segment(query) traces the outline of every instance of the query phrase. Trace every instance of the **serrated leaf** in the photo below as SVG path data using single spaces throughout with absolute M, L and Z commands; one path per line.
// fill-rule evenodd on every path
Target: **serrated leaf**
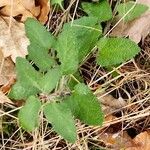
M 19 114 L 18 113 L 19 120 L 21 127 L 27 131 L 32 131 L 37 127 L 38 127 L 39 122 L 38 118 L 39 114 L 39 111 L 41 107 L 41 103 L 40 103 L 39 99 L 33 96 L 32 96 L 28 98 L 24 107 L 20 109 Z
M 102 1 L 98 3 L 99 2 L 95 3 L 83 2 L 82 5 L 83 10 L 89 15 L 89 16 L 98 18 L 100 22 L 106 21 L 112 18 L 112 11 L 110 6 L 108 2 L 106 1 L 108 0 L 102 0 Z
M 41 79 L 41 74 L 35 70 L 32 66 L 26 59 L 19 57 L 16 60 L 16 64 L 17 76 L 20 83 L 26 87 L 30 87 L 28 86 L 34 87 L 40 90 L 39 83 L 40 77 Z
M 47 31 L 45 27 L 39 22 L 36 20 L 32 18 L 28 18 L 25 22 L 25 28 L 27 36 L 29 39 L 31 43 L 39 44 L 39 45 L 47 50 L 51 48 L 55 41 L 55 40 L 51 33 Z
M 45 71 L 51 68 L 54 63 L 55 63 L 53 58 L 49 56 L 48 51 L 44 51 L 46 50 L 38 44 L 32 43 L 28 46 L 29 57 L 30 59 L 34 61 L 34 62 L 40 70 Z
M 79 53 L 78 54 L 79 58 L 79 62 L 81 62 L 89 53 L 96 44 L 96 43 L 98 39 L 101 35 L 102 33 L 102 29 L 100 25 L 96 23 L 99 21 L 96 18 L 92 17 L 83 17 L 74 21 L 72 26 L 71 28 L 71 23 L 68 24 L 68 27 L 66 27 L 67 32 L 69 27 L 70 28 L 72 33 L 76 34 L 75 35 L 77 49 Z
M 87 95 L 87 94 L 91 93 L 90 90 L 85 84 L 81 83 L 79 84 L 77 84 L 74 88 L 76 94 L 81 95 Z
M 29 96 L 37 94 L 39 91 L 39 90 L 34 87 L 30 86 L 26 87 L 25 88 L 23 84 L 22 86 L 20 82 L 16 82 L 14 86 L 12 87 L 10 92 L 8 96 L 12 99 L 17 100 L 22 100 L 22 99 L 26 100 Z
M 96 42 L 101 33 L 98 28 L 96 24 L 97 24 L 97 18 L 83 17 L 79 19 L 78 19 L 73 22 L 73 25 L 70 23 L 65 24 L 61 33 L 59 34 L 57 43 L 56 48 L 56 49 L 58 52 L 58 56 L 60 60 L 61 64 L 62 72 L 63 70 L 64 74 L 73 74 L 77 70 L 79 62 L 83 61 L 82 60 L 90 51 L 95 45 Z
M 138 17 L 148 10 L 149 8 L 148 6 L 141 4 L 136 4 L 133 2 L 126 2 L 128 3 L 119 4 L 117 7 L 117 11 L 119 12 L 119 16 L 124 18 L 122 19 L 127 22 L 132 20 Z M 125 16 L 123 15 L 128 14 Z
M 72 96 L 71 96 L 65 101 L 71 109 L 73 114 L 75 115 L 75 117 L 79 119 L 85 123 L 89 125 L 101 125 L 103 122 L 103 115 L 100 104 L 97 99 L 87 87 L 87 86 L 83 84 L 79 84 L 75 86 L 75 91 Z
M 118 64 L 126 61 L 132 58 L 141 51 L 137 44 L 130 40 L 131 39 L 121 38 L 101 38 L 97 45 L 99 50 L 97 58 L 97 63 L 102 66 L 110 66 Z
M 62 74 L 59 67 L 52 69 L 47 72 L 40 81 L 40 87 L 42 91 L 43 92 L 48 93 L 52 91 L 56 86 L 56 85 L 61 77 L 62 75 Z
M 57 44 L 56 51 L 57 49 L 59 60 L 60 58 L 61 65 L 61 69 L 64 74 L 70 74 L 76 71 L 78 67 L 78 51 L 76 49 L 75 41 L 71 39 L 74 35 L 70 35 L 70 32 L 63 32 L 59 34 Z
M 77 136 L 76 131 L 75 122 L 73 118 L 70 110 L 67 106 L 66 104 L 62 103 L 58 103 L 52 102 L 54 103 L 47 104 L 44 108 L 44 113 L 47 119 L 52 125 L 55 131 L 61 135 L 64 139 L 72 143 L 74 143 L 76 140 Z

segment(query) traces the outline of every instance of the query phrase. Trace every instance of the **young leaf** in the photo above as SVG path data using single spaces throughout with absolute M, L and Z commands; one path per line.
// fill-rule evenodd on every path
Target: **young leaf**
M 44 113 L 48 121 L 52 124 L 55 131 L 60 134 L 63 138 L 72 143 L 74 143 L 76 140 L 77 136 L 76 131 L 75 122 L 73 118 L 70 110 L 67 106 L 67 105 L 61 102 L 62 103 L 58 103 L 52 102 L 54 103 L 47 104 L 44 108 Z
M 48 93 L 52 91 L 55 87 L 57 83 L 61 77 L 61 73 L 60 68 L 55 68 L 50 70 L 43 76 L 43 77 L 40 81 L 40 87 L 43 92 Z
M 103 114 L 101 109 L 100 104 L 97 99 L 87 87 L 87 86 L 83 84 L 79 84 L 75 86 L 75 91 L 72 96 L 71 96 L 65 101 L 71 109 L 73 114 L 75 115 L 75 117 L 79 119 L 85 123 L 89 125 L 101 125 L 103 121 Z
M 75 35 L 75 37 L 78 53 L 79 58 L 79 62 L 81 62 L 89 53 L 96 44 L 96 43 L 98 39 L 101 35 L 102 34 L 102 30 L 101 26 L 97 24 L 98 20 L 96 18 L 92 17 L 83 17 L 74 21 L 72 26 L 71 27 L 71 23 L 66 24 L 66 30 L 70 29 L 73 34 L 71 35 Z
M 54 37 L 52 36 L 53 35 L 49 33 L 51 32 L 48 32 L 42 24 L 36 20 L 32 18 L 28 18 L 25 23 L 25 28 L 27 36 L 29 39 L 31 43 L 33 43 L 37 44 L 46 49 L 47 49 L 47 50 L 51 48 L 55 41 Z
M 8 96 L 9 96 L 9 98 L 16 100 L 22 100 L 22 99 L 26 100 L 29 96 L 37 94 L 39 91 L 39 90 L 34 87 L 30 86 L 28 86 L 26 87 L 19 82 L 17 81 L 16 83 L 12 88 Z
M 108 2 L 106 1 L 108 0 L 102 0 L 102 1 L 98 3 L 99 2 L 95 3 L 83 2 L 82 5 L 83 10 L 89 15 L 89 16 L 98 18 L 100 22 L 103 22 L 108 20 L 112 18 L 112 11 L 110 6 Z
M 52 67 L 52 66 L 55 62 L 54 63 L 54 59 L 51 59 L 53 58 L 49 56 L 48 51 L 44 51 L 46 50 L 38 44 L 32 43 L 28 46 L 29 58 L 30 59 L 34 61 L 34 62 L 39 68 L 40 69 L 43 71 L 47 71 L 48 69 Z
M 110 66 L 118 64 L 126 61 L 134 57 L 140 50 L 140 49 L 137 44 L 130 40 L 131 39 L 119 38 L 101 38 L 98 43 L 97 45 L 99 50 L 97 58 L 97 63 L 102 66 Z
M 59 34 L 57 43 L 56 48 L 56 49 L 58 52 L 58 56 L 60 60 L 61 64 L 62 72 L 63 70 L 64 74 L 72 74 L 76 71 L 78 67 L 78 63 L 82 61 L 82 60 L 90 51 L 95 45 L 96 41 L 97 43 L 98 37 L 102 34 L 100 33 L 97 25 L 97 20 L 96 18 L 88 17 L 83 17 L 79 19 L 78 19 L 73 22 L 73 25 L 70 23 L 65 24 L 61 33 Z
M 19 57 L 16 60 L 16 64 L 17 76 L 20 83 L 26 87 L 30 87 L 28 86 L 34 87 L 38 89 L 40 89 L 39 85 L 39 81 L 41 77 L 41 74 L 35 70 L 32 66 L 26 59 Z
M 78 66 L 78 51 L 77 51 L 74 39 L 71 38 L 75 36 L 70 34 L 73 34 L 69 32 L 70 31 L 64 32 L 64 31 L 60 33 L 58 37 L 56 48 L 57 52 L 58 52 L 58 56 L 60 60 L 61 64 L 61 69 L 64 74 L 69 74 L 73 73 L 77 70 Z
M 27 131 L 32 131 L 38 126 L 39 122 L 38 118 L 39 114 L 39 111 L 41 107 L 41 103 L 40 103 L 39 99 L 33 96 L 32 96 L 28 98 L 24 107 L 20 109 L 19 114 L 18 113 L 19 120 L 21 127 Z
M 122 19 L 127 22 L 132 20 L 138 17 L 148 10 L 149 7 L 145 5 L 141 4 L 136 4 L 133 2 L 126 2 L 128 3 L 124 3 L 117 6 L 117 11 L 119 12 L 119 16 L 122 17 L 126 14 L 128 14 Z

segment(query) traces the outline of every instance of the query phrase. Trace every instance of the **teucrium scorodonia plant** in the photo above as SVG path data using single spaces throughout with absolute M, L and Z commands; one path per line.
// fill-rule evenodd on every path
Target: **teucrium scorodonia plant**
M 64 25 L 62 30 L 56 38 L 44 28 L 39 22 L 34 19 L 29 18 L 25 23 L 26 34 L 30 41 L 30 45 L 28 47 L 28 55 L 27 59 L 23 58 L 17 58 L 16 63 L 17 81 L 10 92 L 9 97 L 15 100 L 25 100 L 26 102 L 19 112 L 19 121 L 22 128 L 28 131 L 32 131 L 40 125 L 39 115 L 40 111 L 43 111 L 45 116 L 49 123 L 53 126 L 54 130 L 58 133 L 65 139 L 72 143 L 76 141 L 77 136 L 75 124 L 75 118 L 79 119 L 84 123 L 88 125 L 101 125 L 103 121 L 103 113 L 100 104 L 95 96 L 84 83 L 74 83 L 69 91 L 64 91 L 69 88 L 70 77 L 74 75 L 78 72 L 79 66 L 87 55 L 88 55 L 95 46 L 99 49 L 97 56 L 97 63 L 102 66 L 109 66 L 118 64 L 134 57 L 138 53 L 140 49 L 135 43 L 128 39 L 122 38 L 102 38 L 102 26 L 98 23 L 111 19 L 112 15 L 111 9 L 106 1 L 94 4 L 86 3 L 82 5 L 88 15 L 87 17 L 82 17 L 79 19 L 74 20 L 73 25 L 69 22 Z M 40 99 L 40 95 L 44 95 L 47 97 L 46 102 Z M 104 13 L 99 11 L 103 8 L 103 9 L 109 10 Z M 34 63 L 33 67 L 30 62 Z

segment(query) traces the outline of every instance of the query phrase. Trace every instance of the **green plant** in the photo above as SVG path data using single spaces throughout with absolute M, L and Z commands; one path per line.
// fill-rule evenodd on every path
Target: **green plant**
M 22 107 L 18 116 L 21 127 L 28 131 L 32 131 L 39 126 L 39 113 L 43 110 L 45 116 L 52 125 L 55 131 L 68 141 L 72 143 L 76 141 L 77 136 L 74 118 L 78 118 L 87 125 L 101 125 L 103 121 L 103 113 L 96 97 L 82 81 L 75 78 L 79 76 L 78 71 L 80 65 L 84 59 L 96 45 L 99 50 L 97 56 L 97 63 L 103 66 L 109 66 L 121 63 L 135 56 L 140 50 L 140 49 L 135 43 L 128 39 L 124 38 L 111 38 L 103 37 L 102 32 L 102 28 L 99 22 L 102 22 L 112 18 L 112 13 L 110 7 L 108 13 L 102 14 L 101 17 L 97 17 L 99 13 L 88 13 L 91 8 L 95 7 L 90 4 L 84 3 L 84 7 L 89 16 L 74 20 L 73 24 L 69 23 L 64 24 L 63 28 L 58 37 L 54 37 L 51 33 L 47 32 L 44 26 L 43 26 L 36 20 L 29 18 L 25 23 L 26 34 L 30 41 L 30 45 L 28 47 L 28 55 L 27 59 L 18 57 L 16 60 L 17 81 L 10 92 L 9 97 L 15 100 L 19 100 L 23 99 L 26 100 L 25 106 Z M 109 4 L 105 1 L 103 4 L 105 8 L 108 8 Z M 95 8 L 100 7 L 101 3 L 97 3 Z M 39 99 L 43 96 L 47 98 L 45 100 Z
M 123 17 L 123 19 L 125 22 L 132 21 L 132 20 L 137 18 L 149 9 L 149 7 L 145 5 L 136 3 L 134 2 L 130 2 L 129 0 L 129 2 L 121 4 L 120 3 L 117 7 L 117 10 L 119 14 L 120 17 Z

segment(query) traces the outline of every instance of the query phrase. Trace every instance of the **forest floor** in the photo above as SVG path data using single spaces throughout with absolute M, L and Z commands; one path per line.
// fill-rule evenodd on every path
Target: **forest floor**
M 8 98 L 7 95 L 16 81 L 17 80 L 15 70 L 15 58 L 18 56 L 25 56 L 26 52 L 19 50 L 18 45 L 22 48 L 27 47 L 28 42 L 26 39 L 23 26 L 27 17 L 33 17 L 38 19 L 47 29 L 49 31 L 56 35 L 60 32 L 64 23 L 80 17 L 86 15 L 81 8 L 81 1 L 76 0 L 64 1 L 63 8 L 59 9 L 54 6 L 49 5 L 48 0 L 39 0 L 40 2 L 36 5 L 34 0 L 26 1 L 22 0 L 23 4 L 19 4 L 19 0 L 10 0 L 9 2 L 1 0 L 0 3 L 0 78 L 0 150 L 22 150 L 20 149 L 28 150 L 32 149 L 39 150 L 45 150 L 49 149 L 56 150 L 100 150 L 104 149 L 109 150 L 150 150 L 150 35 L 148 34 L 150 30 L 150 23 L 148 20 L 150 17 L 150 10 L 146 15 L 147 20 L 143 19 L 140 17 L 128 24 L 122 26 L 127 33 L 125 36 L 134 40 L 141 49 L 140 53 L 134 58 L 128 61 L 110 69 L 97 65 L 95 53 L 89 56 L 79 69 L 84 81 L 94 93 L 100 101 L 105 117 L 104 123 L 101 127 L 97 126 L 88 126 L 77 120 L 76 123 L 79 138 L 75 144 L 71 144 L 67 142 L 54 132 L 52 128 L 42 124 L 39 129 L 31 133 L 25 131 L 19 127 L 18 122 L 17 113 L 18 111 L 24 103 L 24 101 L 14 101 Z M 104 33 L 107 36 L 124 36 L 124 34 L 121 30 L 120 21 L 110 20 L 102 24 Z M 25 46 L 21 47 L 15 40 L 18 35 L 24 41 Z M 109 3 L 113 9 L 121 0 L 115 1 L 109 0 Z M 7 30 L 12 30 L 12 35 L 10 36 L 6 34 Z M 150 1 L 139 0 L 142 2 L 147 3 L 150 7 Z M 15 43 L 16 51 L 10 51 L 13 47 Z M 138 37 L 131 35 L 136 33 L 139 32 Z M 6 25 L 2 24 L 5 19 Z M 6 46 L 1 47 L 1 43 L 5 45 Z M 11 17 L 14 21 L 9 21 Z M 12 37 L 15 42 L 13 44 L 12 41 Z M 93 1 L 86 0 L 91 3 Z M 27 5 L 30 9 L 26 9 Z M 12 2 L 15 7 L 12 7 Z

